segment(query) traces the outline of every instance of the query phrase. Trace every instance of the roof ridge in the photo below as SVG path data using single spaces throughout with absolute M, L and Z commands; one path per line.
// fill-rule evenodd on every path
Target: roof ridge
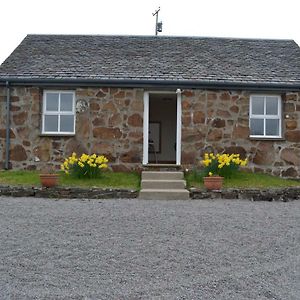
M 131 38 L 152 38 L 161 39 L 165 38 L 176 39 L 193 39 L 222 40 L 231 40 L 252 41 L 291 41 L 295 42 L 296 41 L 292 39 L 278 38 L 257 38 L 233 37 L 211 36 L 194 36 L 172 35 L 160 35 L 156 36 L 152 35 L 143 35 L 121 34 L 57 34 L 53 33 L 49 34 L 39 34 L 31 33 L 26 35 L 26 37 L 35 36 L 42 36 L 47 37 L 45 36 L 54 37 L 116 37 L 120 38 L 124 37 Z

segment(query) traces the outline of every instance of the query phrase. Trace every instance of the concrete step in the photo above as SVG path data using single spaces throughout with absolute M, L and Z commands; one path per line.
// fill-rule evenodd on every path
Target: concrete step
M 143 171 L 142 174 L 142 180 L 181 180 L 184 178 L 183 173 L 183 172 L 178 171 L 172 172 L 174 171 Z
M 185 189 L 185 181 L 183 180 L 148 180 L 143 179 L 141 182 L 141 188 L 144 189 Z
M 139 199 L 144 200 L 189 200 L 189 191 L 182 189 L 168 189 L 164 190 L 160 189 L 142 189 L 140 192 Z

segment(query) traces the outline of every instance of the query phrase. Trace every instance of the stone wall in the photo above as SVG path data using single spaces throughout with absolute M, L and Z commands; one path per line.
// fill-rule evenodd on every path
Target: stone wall
M 182 101 L 182 164 L 189 166 L 196 163 L 203 154 L 203 153 L 212 151 L 216 152 L 239 153 L 244 157 L 248 157 L 250 161 L 248 168 L 254 171 L 260 171 L 283 177 L 300 177 L 300 93 L 292 93 L 282 94 L 283 104 L 283 139 L 278 140 L 254 139 L 249 139 L 249 106 L 250 92 L 241 91 L 220 91 L 184 90 Z
M 12 168 L 25 169 L 42 169 L 47 163 L 52 162 L 58 168 L 63 160 L 73 152 L 79 153 L 94 153 L 103 154 L 107 156 L 113 169 L 125 171 L 131 169 L 137 169 L 141 167 L 143 142 L 143 91 L 136 89 L 98 88 L 76 88 L 76 102 L 77 106 L 76 119 L 76 136 L 41 136 L 42 102 L 43 89 L 32 87 L 16 87 L 11 89 L 11 144 L 10 159 Z M 0 112 L 1 116 L 0 139 L 0 155 L 4 162 L 5 152 L 5 96 L 6 92 L 5 88 L 0 88 Z
M 73 152 L 105 154 L 109 159 L 112 169 L 125 171 L 132 169 L 141 169 L 143 150 L 143 89 L 107 88 L 76 88 L 77 111 L 76 116 L 76 136 L 41 136 L 42 99 L 43 89 L 34 87 L 12 87 L 11 92 L 11 135 L 10 167 L 20 169 L 40 169 L 50 162 L 58 168 L 64 158 Z M 249 139 L 249 103 L 250 93 L 246 91 L 228 91 L 184 90 L 182 97 L 182 165 L 189 168 L 198 163 L 204 152 L 211 151 L 240 153 L 243 157 L 247 156 L 250 160 L 249 169 L 286 177 L 300 177 L 300 92 L 282 94 L 283 104 L 283 139 L 277 140 Z M 5 121 L 6 111 L 5 107 L 6 91 L 5 87 L 0 87 L 0 156 L 4 163 L 5 153 Z

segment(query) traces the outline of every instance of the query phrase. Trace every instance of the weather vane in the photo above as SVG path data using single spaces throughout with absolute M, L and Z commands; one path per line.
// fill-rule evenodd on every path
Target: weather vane
M 160 7 L 155 11 L 156 12 L 151 15 L 156 16 L 155 32 L 156 37 L 158 34 L 158 32 L 162 32 L 162 24 L 161 20 L 159 23 L 158 20 L 158 14 L 160 10 Z

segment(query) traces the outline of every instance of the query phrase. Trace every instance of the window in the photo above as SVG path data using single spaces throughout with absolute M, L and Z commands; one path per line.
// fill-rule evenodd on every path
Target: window
M 250 137 L 281 138 L 281 97 L 274 95 L 252 95 L 250 98 Z
M 75 95 L 73 91 L 45 91 L 43 99 L 43 114 L 42 129 L 42 133 L 49 134 L 75 134 Z

